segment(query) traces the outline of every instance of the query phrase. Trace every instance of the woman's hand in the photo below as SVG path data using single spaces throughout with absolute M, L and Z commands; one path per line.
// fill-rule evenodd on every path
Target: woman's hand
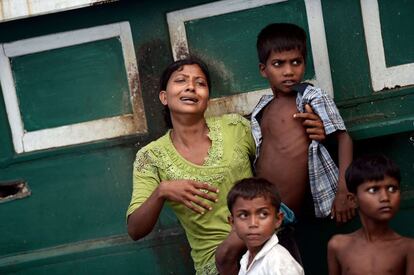
M 164 181 L 160 183 L 159 188 L 160 195 L 165 199 L 172 201 L 181 203 L 190 209 L 197 213 L 203 214 L 207 210 L 211 210 L 213 207 L 204 201 L 207 200 L 213 202 L 217 202 L 217 194 L 219 190 L 207 183 L 190 180 L 175 180 L 171 181 Z
M 309 139 L 317 141 L 321 141 L 325 140 L 326 136 L 324 127 L 322 121 L 318 115 L 314 113 L 310 105 L 306 103 L 305 107 L 305 111 L 307 112 L 302 113 L 298 113 L 294 114 L 294 118 L 297 119 L 302 119 L 302 125 L 306 128 L 306 132 L 308 135 Z

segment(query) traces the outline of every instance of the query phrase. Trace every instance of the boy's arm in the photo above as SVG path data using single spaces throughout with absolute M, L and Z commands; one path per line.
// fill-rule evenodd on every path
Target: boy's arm
M 244 242 L 239 238 L 233 229 L 229 234 L 227 238 L 217 247 L 215 255 L 216 265 L 219 274 L 226 274 L 233 275 L 233 274 L 237 275 L 239 271 L 239 262 L 241 257 L 246 250 Z
M 338 148 L 339 170 L 339 174 L 338 187 L 336 195 L 333 203 L 331 215 L 332 218 L 336 218 L 336 221 L 340 223 L 345 222 L 352 219 L 355 215 L 355 208 L 352 202 L 348 198 L 348 190 L 346 186 L 345 179 L 345 171 L 352 161 L 353 151 L 353 146 L 352 139 L 346 131 L 336 131 L 336 137 L 338 140 Z
M 328 269 L 329 275 L 340 275 L 341 273 L 339 261 L 338 261 L 336 253 L 337 247 L 339 244 L 338 240 L 337 239 L 335 235 L 334 237 L 330 238 L 332 239 L 328 242 L 327 257 L 328 265 Z

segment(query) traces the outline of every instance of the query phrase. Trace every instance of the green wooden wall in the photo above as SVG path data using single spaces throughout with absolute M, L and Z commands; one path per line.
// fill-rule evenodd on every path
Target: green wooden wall
M 85 8 L 13 21 L 0 23 L 0 43 L 9 43 L 18 40 L 126 21 L 130 24 L 139 73 L 139 81 L 148 128 L 146 133 L 18 154 L 14 150 L 11 132 L 4 101 L 0 98 L 0 185 L 19 179 L 26 180 L 31 190 L 31 195 L 22 199 L 0 203 L 0 274 L 192 274 L 193 270 L 188 245 L 173 212 L 165 208 L 155 231 L 141 241 L 133 242 L 126 235 L 125 213 L 131 194 L 131 169 L 136 151 L 144 145 L 162 135 L 165 130 L 162 114 L 162 106 L 158 102 L 158 79 L 163 68 L 173 60 L 166 13 L 213 2 L 197 0 L 187 1 L 132 1 L 123 0 Z M 401 165 L 403 194 L 401 210 L 392 224 L 399 233 L 413 237 L 414 185 L 410 179 L 414 177 L 414 89 L 412 85 L 373 92 L 360 1 L 322 0 L 321 3 L 335 99 L 355 141 L 355 155 L 371 152 L 384 152 Z M 75 46 L 12 58 L 12 68 L 24 126 L 31 131 L 132 112 L 119 40 L 113 38 Z M 297 23 L 309 32 L 305 0 L 290 0 L 265 6 L 187 21 L 185 25 L 189 51 L 202 57 L 210 67 L 213 79 L 212 97 L 216 98 L 264 89 L 267 83 L 258 74 L 255 42 L 258 31 L 268 23 L 280 21 Z M 414 62 L 413 2 L 408 0 L 387 1 L 378 0 L 387 67 Z M 326 242 L 333 233 L 348 232 L 359 226 L 357 219 L 345 226 L 338 226 L 328 221 L 308 219 L 297 229 L 307 274 L 326 274 Z M 315 67 L 310 42 L 306 78 L 315 78 Z

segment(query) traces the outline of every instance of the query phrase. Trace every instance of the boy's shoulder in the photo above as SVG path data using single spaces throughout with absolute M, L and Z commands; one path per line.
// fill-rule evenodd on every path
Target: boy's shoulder
M 331 237 L 328 243 L 328 249 L 332 249 L 336 251 L 344 249 L 354 244 L 357 239 L 357 231 L 354 232 L 346 234 L 337 234 Z

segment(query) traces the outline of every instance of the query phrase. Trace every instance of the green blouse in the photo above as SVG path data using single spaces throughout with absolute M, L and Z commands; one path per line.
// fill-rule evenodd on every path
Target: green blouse
M 215 263 L 214 254 L 217 247 L 227 236 L 231 229 L 227 220 L 229 213 L 226 198 L 229 191 L 236 181 L 252 176 L 251 159 L 254 158 L 255 148 L 249 121 L 236 114 L 229 114 L 206 119 L 212 144 L 207 157 L 203 165 L 196 165 L 185 160 L 176 150 L 171 140 L 169 131 L 162 137 L 139 150 L 134 163 L 133 178 L 133 189 L 132 198 L 127 212 L 128 216 L 141 205 L 152 193 L 161 181 L 184 179 L 189 179 L 209 183 L 219 189 L 218 200 L 215 204 L 207 200 L 208 204 L 212 205 L 212 210 L 202 215 L 194 212 L 183 205 L 175 202 L 167 201 L 175 213 L 184 229 L 190 245 L 192 249 L 191 253 L 197 274 L 217 274 Z

